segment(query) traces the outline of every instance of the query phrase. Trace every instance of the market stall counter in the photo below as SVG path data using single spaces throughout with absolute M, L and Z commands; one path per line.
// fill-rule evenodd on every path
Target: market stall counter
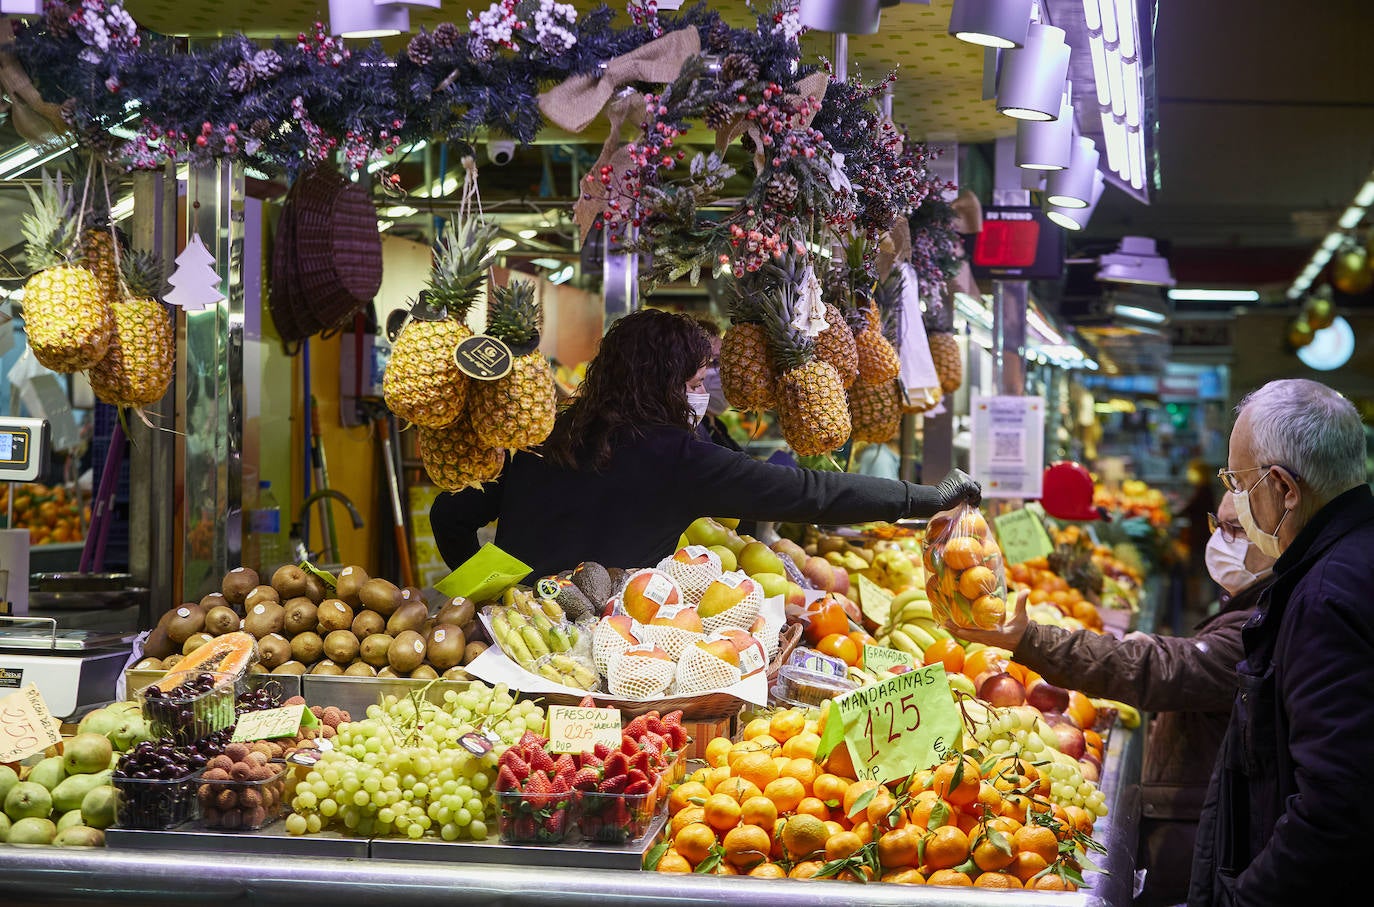
M 903 905 L 1127 905 L 1132 898 L 1138 825 L 1142 732 L 1117 728 L 1111 735 L 1102 783 L 1110 808 L 1095 833 L 1107 850 L 1097 861 L 1106 872 L 1089 876 L 1092 887 L 1074 893 L 1002 892 L 923 886 L 784 881 L 705 875 L 679 875 L 598 869 L 591 860 L 581 867 L 552 865 L 535 848 L 521 848 L 522 866 L 480 862 L 482 846 L 454 846 L 452 861 L 436 858 L 442 843 L 415 844 L 416 857 L 400 859 L 405 843 L 389 840 L 382 859 L 376 841 L 358 856 L 309 857 L 262 851 L 261 841 L 273 833 L 205 836 L 203 850 L 124 849 L 112 836 L 108 850 L 0 845 L 0 888 L 8 905 L 183 904 L 190 889 L 203 905 L 297 905 L 307 899 L 340 907 L 384 903 L 414 907 L 452 903 L 459 892 L 469 905 L 573 904 L 636 905 L 667 903 L 685 907 L 738 903 L 766 907 L 824 902 L 829 907 Z M 492 844 L 491 853 L 507 849 Z

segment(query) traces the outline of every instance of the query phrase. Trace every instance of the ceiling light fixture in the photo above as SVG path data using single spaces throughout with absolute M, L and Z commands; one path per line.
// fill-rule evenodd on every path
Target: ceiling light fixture
M 1072 231 L 1079 231 L 1086 228 L 1105 190 L 1105 178 L 1100 170 L 1094 172 L 1091 202 L 1086 207 L 1074 208 L 1059 207 L 1044 201 L 1043 208 L 1048 219 L 1062 228 Z
M 1050 171 L 1066 169 L 1071 162 L 1073 145 L 1074 115 L 1071 86 L 1066 85 L 1061 101 L 1061 107 L 1057 119 L 1050 121 L 1022 120 L 1018 122 L 1015 149 L 1015 162 L 1017 166 L 1027 170 Z
M 1164 313 L 1133 305 L 1123 304 L 1113 304 L 1110 309 L 1112 314 L 1123 318 L 1140 321 L 1152 324 L 1161 324 L 1167 321 L 1168 316 Z
M 1023 46 L 1027 38 L 1034 0 L 954 0 L 947 32 L 959 39 L 976 45 L 1007 49 Z
M 1091 204 L 1094 182 L 1094 175 L 1097 171 L 1100 155 L 1093 140 L 1079 135 L 1074 140 L 1074 149 L 1070 165 L 1066 170 L 1054 171 L 1048 175 L 1046 198 L 1048 204 L 1062 208 L 1086 208 Z
M 518 243 L 515 239 L 508 237 L 502 237 L 491 244 L 491 251 L 498 253 L 508 251 L 516 247 Z
M 374 38 L 398 35 L 409 31 L 409 6 L 439 7 L 441 0 L 329 0 L 329 22 L 331 33 L 344 38 Z
M 569 264 L 559 271 L 553 274 L 549 278 L 550 282 L 556 285 L 561 285 L 569 281 L 575 275 L 575 269 L 573 265 Z
M 1032 22 L 1029 27 L 1024 46 L 1002 54 L 998 83 L 997 110 L 1012 118 L 1026 120 L 1056 120 L 1061 114 L 1063 92 L 1068 70 L 1070 50 L 1066 43 L 1064 29 Z
M 539 235 L 539 231 L 536 229 L 530 229 L 529 228 L 518 231 L 518 236 L 523 239 L 532 239 Z
M 879 0 L 801 0 L 798 10 L 800 24 L 808 28 L 835 33 L 858 34 L 873 34 L 878 31 L 881 12 Z
M 1310 342 L 1297 350 L 1298 357 L 1304 364 L 1313 369 L 1323 371 L 1330 371 L 1341 367 L 1348 363 L 1355 350 L 1355 337 L 1352 327 L 1344 317 L 1337 316 L 1327 328 L 1315 331 Z
M 1100 256 L 1096 279 L 1100 281 L 1170 287 L 1175 285 L 1166 260 L 1158 254 L 1155 241 L 1149 237 L 1126 236 L 1121 239 L 1118 251 Z
M 1261 294 L 1255 290 L 1218 289 L 1202 288 L 1174 288 L 1167 291 L 1167 295 L 1171 300 L 1180 301 L 1209 302 L 1258 302 Z
M 1143 189 L 1145 180 L 1145 157 L 1142 109 L 1144 84 L 1139 51 L 1140 46 L 1138 14 L 1133 0 L 1082 0 L 1098 105 L 1100 109 L 1109 168 L 1134 188 Z

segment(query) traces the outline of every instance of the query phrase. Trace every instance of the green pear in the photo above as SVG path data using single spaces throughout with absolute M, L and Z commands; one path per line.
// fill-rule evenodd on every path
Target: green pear
M 713 519 L 705 516 L 692 522 L 683 534 L 691 544 L 697 544 L 709 547 L 717 545 L 726 545 L 729 537 L 734 535 L 734 533 Z
M 749 542 L 737 554 L 737 558 L 739 569 L 752 576 L 760 574 L 783 574 L 785 569 L 779 556 L 766 546 L 759 542 Z
M 61 812 L 79 810 L 86 794 L 97 787 L 108 786 L 111 782 L 113 772 L 107 769 L 98 773 L 71 775 L 59 784 L 52 792 L 53 807 Z
M 765 597 L 771 598 L 775 596 L 781 596 L 785 598 L 789 593 L 790 584 L 786 577 L 778 573 L 765 572 L 752 574 L 752 578 L 762 587 Z
M 102 734 L 92 733 L 80 733 L 65 742 L 63 747 L 65 768 L 68 776 L 95 773 L 107 768 L 114 749 L 109 738 Z
M 83 817 L 80 809 L 64 812 L 55 824 L 58 832 L 70 827 L 83 825 Z
M 52 842 L 53 846 L 66 847 L 100 847 L 105 845 L 104 831 L 79 825 L 59 830 Z
M 7 765 L 0 765 L 0 803 L 2 803 L 12 787 L 20 781 L 17 772 Z
M 44 759 L 34 766 L 28 776 L 27 780 L 41 785 L 49 791 L 53 790 L 67 775 L 63 756 L 53 756 Z
M 8 836 L 8 844 L 35 844 L 44 845 L 51 844 L 56 836 L 57 832 L 55 824 L 46 818 L 36 817 L 27 817 L 13 823 Z
M 736 554 L 737 559 L 748 544 L 753 540 L 750 537 L 738 535 L 732 531 L 727 530 L 727 535 L 723 544 Z
M 0 811 L 0 843 L 7 843 L 12 824 L 8 816 L 4 813 Z
M 708 548 L 717 554 L 721 561 L 722 567 L 722 571 L 733 571 L 739 568 L 736 556 L 733 550 L 722 545 L 713 545 Z
M 83 824 L 89 827 L 104 830 L 115 823 L 116 797 L 114 786 L 104 785 L 90 790 L 83 799 L 81 805 L 81 814 L 83 818 Z
M 52 812 L 52 797 L 48 789 L 41 784 L 25 780 L 13 786 L 4 801 L 4 812 L 13 820 L 22 820 L 27 818 L 46 817 Z

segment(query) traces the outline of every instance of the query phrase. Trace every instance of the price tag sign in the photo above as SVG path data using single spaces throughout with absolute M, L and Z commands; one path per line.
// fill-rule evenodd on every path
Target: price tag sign
M 1020 564 L 1036 558 L 1046 556 L 1053 551 L 1053 544 L 1041 519 L 1031 509 L 1020 509 L 994 518 L 994 524 L 998 541 L 1007 564 Z
M 499 339 L 488 335 L 475 335 L 460 342 L 455 351 L 455 361 L 458 369 L 468 376 L 478 380 L 496 380 L 509 374 L 513 366 L 513 356 L 509 347 Z
M 798 647 L 789 657 L 788 664 L 793 665 L 808 671 L 837 678 L 843 678 L 847 676 L 847 667 L 844 662 L 840 660 L 806 647 Z
M 0 762 L 15 762 L 59 743 L 61 738 L 57 729 L 60 725 L 52 717 L 37 687 L 32 684 L 0 699 Z
M 553 705 L 548 709 L 549 750 L 554 753 L 580 753 L 593 751 L 597 742 L 613 748 L 620 747 L 622 739 L 622 727 L 620 711 L 615 708 L 591 708 Z
M 295 736 L 302 724 L 302 714 L 305 709 L 304 703 L 279 708 L 249 712 L 239 716 L 232 741 L 243 742 Z
M 887 781 L 903 778 L 915 771 L 936 764 L 957 747 L 963 724 L 953 698 L 943 665 L 934 664 L 890 678 L 845 694 L 832 701 L 825 734 L 817 752 L 826 754 L 842 741 L 848 745 L 860 779 Z
M 913 668 L 917 667 L 913 658 L 910 654 L 896 649 L 874 645 L 865 645 L 863 653 L 863 663 L 865 670 L 871 673 L 881 673 L 895 666 L 902 665 Z
M 889 616 L 893 595 L 864 576 L 859 573 L 857 580 L 859 602 L 863 615 L 881 627 L 886 623 Z

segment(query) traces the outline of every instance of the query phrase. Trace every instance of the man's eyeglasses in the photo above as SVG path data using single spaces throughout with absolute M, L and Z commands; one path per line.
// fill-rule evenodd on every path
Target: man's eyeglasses
M 1241 493 L 1248 490 L 1237 477 L 1241 474 L 1270 469 L 1276 467 L 1285 470 L 1297 481 L 1302 479 L 1294 470 L 1280 464 L 1271 464 L 1251 467 L 1237 470 L 1219 469 L 1217 475 L 1219 479 L 1228 492 L 1235 493 Z
M 1207 517 L 1209 534 L 1215 534 L 1219 529 L 1224 540 L 1228 542 L 1233 542 L 1239 537 L 1245 537 L 1244 529 L 1236 523 L 1230 522 L 1224 522 L 1214 513 L 1208 512 Z

